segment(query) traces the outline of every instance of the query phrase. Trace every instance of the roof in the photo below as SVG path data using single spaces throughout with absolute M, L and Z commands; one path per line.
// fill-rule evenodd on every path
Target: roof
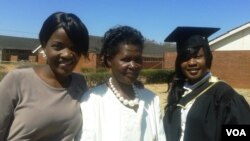
M 145 44 L 144 45 L 143 56 L 146 57 L 150 57 L 159 58 L 163 57 L 163 54 L 167 51 L 172 49 L 168 47 L 171 46 L 168 43 L 162 44 L 155 43 L 151 41 L 146 40 Z M 95 36 L 91 36 L 90 41 L 90 47 L 89 52 L 93 52 L 100 53 L 101 49 L 102 43 L 101 41 L 102 37 Z
M 250 27 L 250 21 L 246 23 L 231 30 L 230 30 L 223 34 L 209 41 L 209 44 L 210 46 L 224 39 L 237 33 Z
M 162 58 L 164 54 L 164 53 L 170 50 L 170 44 L 166 43 L 168 44 L 164 43 L 166 44 L 158 44 L 153 42 L 147 41 L 146 41 L 144 45 L 143 53 L 143 57 L 147 57 Z
M 39 53 L 40 44 L 39 40 L 34 38 L 15 37 L 9 36 L 0 35 L 0 49 L 15 49 L 32 50 L 33 54 L 34 53 L 38 51 Z M 161 58 L 166 51 L 174 51 L 174 45 L 170 43 L 166 43 L 162 44 L 155 43 L 147 40 L 145 43 L 143 54 L 144 57 L 150 57 Z M 90 39 L 90 44 L 89 52 L 93 52 L 100 53 L 102 44 L 101 41 L 102 37 L 96 36 L 92 36 L 91 34 Z
M 10 36 L 0 35 L 0 49 L 14 49 L 29 50 L 33 50 L 40 44 L 38 40 L 38 39 L 31 38 L 17 37 Z

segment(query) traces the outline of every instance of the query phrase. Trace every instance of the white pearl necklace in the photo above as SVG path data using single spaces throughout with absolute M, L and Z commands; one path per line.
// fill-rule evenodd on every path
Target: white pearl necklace
M 128 100 L 123 97 L 122 96 L 117 90 L 112 83 L 112 78 L 109 78 L 109 82 L 111 89 L 119 101 L 126 106 L 133 107 L 137 106 L 139 104 L 139 100 L 138 95 L 136 92 L 135 86 L 133 84 L 132 87 L 135 94 L 135 98 L 132 100 Z

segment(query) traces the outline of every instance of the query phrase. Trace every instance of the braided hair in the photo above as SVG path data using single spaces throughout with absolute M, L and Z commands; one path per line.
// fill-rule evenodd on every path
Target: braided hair
M 114 57 L 119 50 L 119 45 L 122 44 L 130 44 L 137 45 L 139 48 L 140 46 L 142 51 L 144 44 L 144 38 L 141 33 L 141 32 L 129 26 L 123 26 L 119 25 L 110 29 L 105 33 L 103 38 L 102 41 L 103 45 L 102 46 L 101 53 L 100 55 L 104 62 L 104 64 L 106 67 L 110 67 L 107 62 L 107 59 L 112 59 L 112 57 Z

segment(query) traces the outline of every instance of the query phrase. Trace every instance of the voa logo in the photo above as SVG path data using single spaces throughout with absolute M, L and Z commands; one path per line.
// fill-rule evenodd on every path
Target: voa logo
M 235 136 L 246 136 L 246 133 L 244 129 L 226 129 L 226 132 L 228 136 L 232 136 L 230 135 Z

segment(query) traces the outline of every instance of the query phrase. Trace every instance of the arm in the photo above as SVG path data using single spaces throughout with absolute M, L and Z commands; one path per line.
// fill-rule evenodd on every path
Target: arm
M 95 97 L 91 98 L 90 92 L 87 92 L 83 94 L 82 100 L 80 105 L 82 114 L 83 123 L 81 131 L 80 140 L 81 141 L 95 141 L 96 139 L 96 130 L 95 125 L 97 121 L 95 120 L 99 118 L 98 115 L 94 114 L 96 113 L 94 106 L 95 108 L 95 104 L 93 104 L 95 101 Z
M 228 107 L 226 111 L 225 124 L 246 124 L 250 125 L 250 107 L 246 100 L 245 101 L 244 97 L 238 94 L 235 94 L 228 104 L 227 107 Z
M 165 133 L 163 125 L 163 116 L 161 112 L 159 97 L 157 95 L 155 98 L 155 103 L 154 101 L 155 107 L 156 122 L 157 132 L 157 140 L 160 141 L 165 141 L 166 139 Z
M 14 76 L 14 73 L 11 72 L 7 74 L 0 83 L 0 140 L 6 140 L 11 123 L 13 119 L 13 115 L 16 103 L 16 99 L 15 97 L 17 94 L 17 81 Z
M 221 138 L 221 131 L 222 125 L 227 125 L 242 124 L 246 124 L 250 125 L 250 107 L 248 103 L 246 101 L 243 96 L 239 95 L 233 88 L 228 85 L 224 83 L 220 83 L 220 88 L 217 95 L 215 104 L 217 105 L 216 108 L 217 122 L 216 120 L 217 129 L 216 134 L 217 132 L 216 139 L 216 140 L 220 140 Z
M 222 83 L 218 84 L 220 85 L 220 91 L 218 91 L 217 98 L 217 105 L 220 105 L 219 108 L 218 114 L 221 119 L 222 124 L 250 124 L 250 107 L 246 100 L 245 101 L 244 97 L 237 93 L 232 87 L 227 84 L 222 82 Z

